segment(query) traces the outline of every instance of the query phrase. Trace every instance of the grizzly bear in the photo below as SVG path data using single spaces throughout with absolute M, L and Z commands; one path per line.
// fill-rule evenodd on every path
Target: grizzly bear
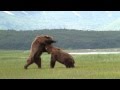
M 56 42 L 57 41 L 53 40 L 54 39 L 50 36 L 44 35 L 40 35 L 42 36 L 37 36 L 32 43 L 31 46 L 30 54 L 28 60 L 27 58 L 27 63 L 24 67 L 24 69 L 27 69 L 29 65 L 33 64 L 34 63 L 39 67 L 37 68 L 41 68 L 41 57 L 40 57 L 44 51 L 45 52 L 46 52 L 45 47 L 45 45 L 49 45 Z
M 67 69 L 68 68 L 72 68 L 75 67 L 74 64 L 75 62 L 72 56 L 69 54 L 58 48 L 51 45 L 46 45 L 45 48 L 49 55 L 50 54 L 51 54 L 51 58 L 50 65 L 51 68 L 54 68 L 56 61 L 60 62 L 60 63 L 65 65 Z

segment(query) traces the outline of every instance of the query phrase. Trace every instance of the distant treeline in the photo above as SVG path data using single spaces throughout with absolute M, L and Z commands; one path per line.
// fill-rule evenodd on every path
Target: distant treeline
M 30 49 L 31 44 L 34 39 L 37 35 L 49 35 L 54 37 L 54 38 L 57 42 L 58 43 L 54 44 L 56 46 L 65 49 L 95 49 L 112 48 L 120 48 L 120 31 L 86 31 L 76 30 L 72 30 L 60 29 L 62 30 L 56 29 L 58 30 L 39 30 L 27 31 L 23 31 L 7 30 L 0 30 L 0 49 L 7 49 L 26 50 Z

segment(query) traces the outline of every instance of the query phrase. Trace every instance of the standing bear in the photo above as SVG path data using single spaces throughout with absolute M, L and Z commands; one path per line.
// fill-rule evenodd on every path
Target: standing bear
M 29 65 L 30 65 L 34 63 L 39 67 L 37 68 L 41 68 L 41 57 L 40 57 L 44 51 L 45 52 L 46 52 L 45 47 L 47 45 L 52 45 L 50 44 L 57 42 L 53 40 L 51 36 L 43 35 L 40 36 L 37 36 L 33 42 L 32 41 L 31 48 L 29 58 L 27 59 L 27 63 L 24 67 L 24 69 L 27 69 Z
M 51 58 L 50 65 L 51 68 L 54 68 L 56 61 L 57 61 L 65 65 L 67 69 L 68 68 L 72 68 L 76 66 L 74 66 L 75 62 L 72 56 L 69 54 L 65 52 L 64 52 L 60 49 L 51 45 L 46 45 L 45 48 L 49 55 L 50 54 L 51 54 Z

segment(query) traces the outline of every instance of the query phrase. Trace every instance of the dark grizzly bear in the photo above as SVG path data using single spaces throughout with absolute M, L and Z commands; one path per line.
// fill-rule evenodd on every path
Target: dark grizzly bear
M 32 41 L 31 48 L 29 58 L 27 59 L 27 63 L 24 67 L 24 69 L 27 69 L 29 65 L 33 64 L 31 63 L 36 63 L 39 69 L 40 67 L 41 69 L 41 60 L 40 56 L 41 56 L 43 52 L 46 52 L 45 47 L 45 45 L 49 45 L 56 42 L 52 39 L 52 37 L 45 35 L 43 36 L 42 34 L 41 36 L 37 36 L 33 42 Z
M 75 62 L 73 58 L 70 54 L 67 53 L 62 51 L 62 50 L 51 45 L 46 45 L 45 48 L 48 53 L 51 54 L 51 58 L 50 67 L 53 68 L 54 68 L 55 64 L 56 60 L 57 61 L 65 65 L 67 69 L 68 68 L 72 68 L 75 67 L 74 64 Z

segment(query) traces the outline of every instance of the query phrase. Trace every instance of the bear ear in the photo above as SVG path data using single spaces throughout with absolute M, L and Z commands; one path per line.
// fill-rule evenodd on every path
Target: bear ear
M 44 37 L 48 38 L 50 36 L 46 35 Z
M 58 50 L 61 50 L 59 47 Z
M 50 37 L 47 35 L 45 35 L 45 37 Z
M 56 47 L 57 50 L 61 50 L 61 48 Z
M 57 43 L 55 42 L 57 41 L 52 40 L 48 40 L 44 42 L 47 44 Z
M 48 38 L 53 38 L 53 37 L 46 35 L 43 37 Z

